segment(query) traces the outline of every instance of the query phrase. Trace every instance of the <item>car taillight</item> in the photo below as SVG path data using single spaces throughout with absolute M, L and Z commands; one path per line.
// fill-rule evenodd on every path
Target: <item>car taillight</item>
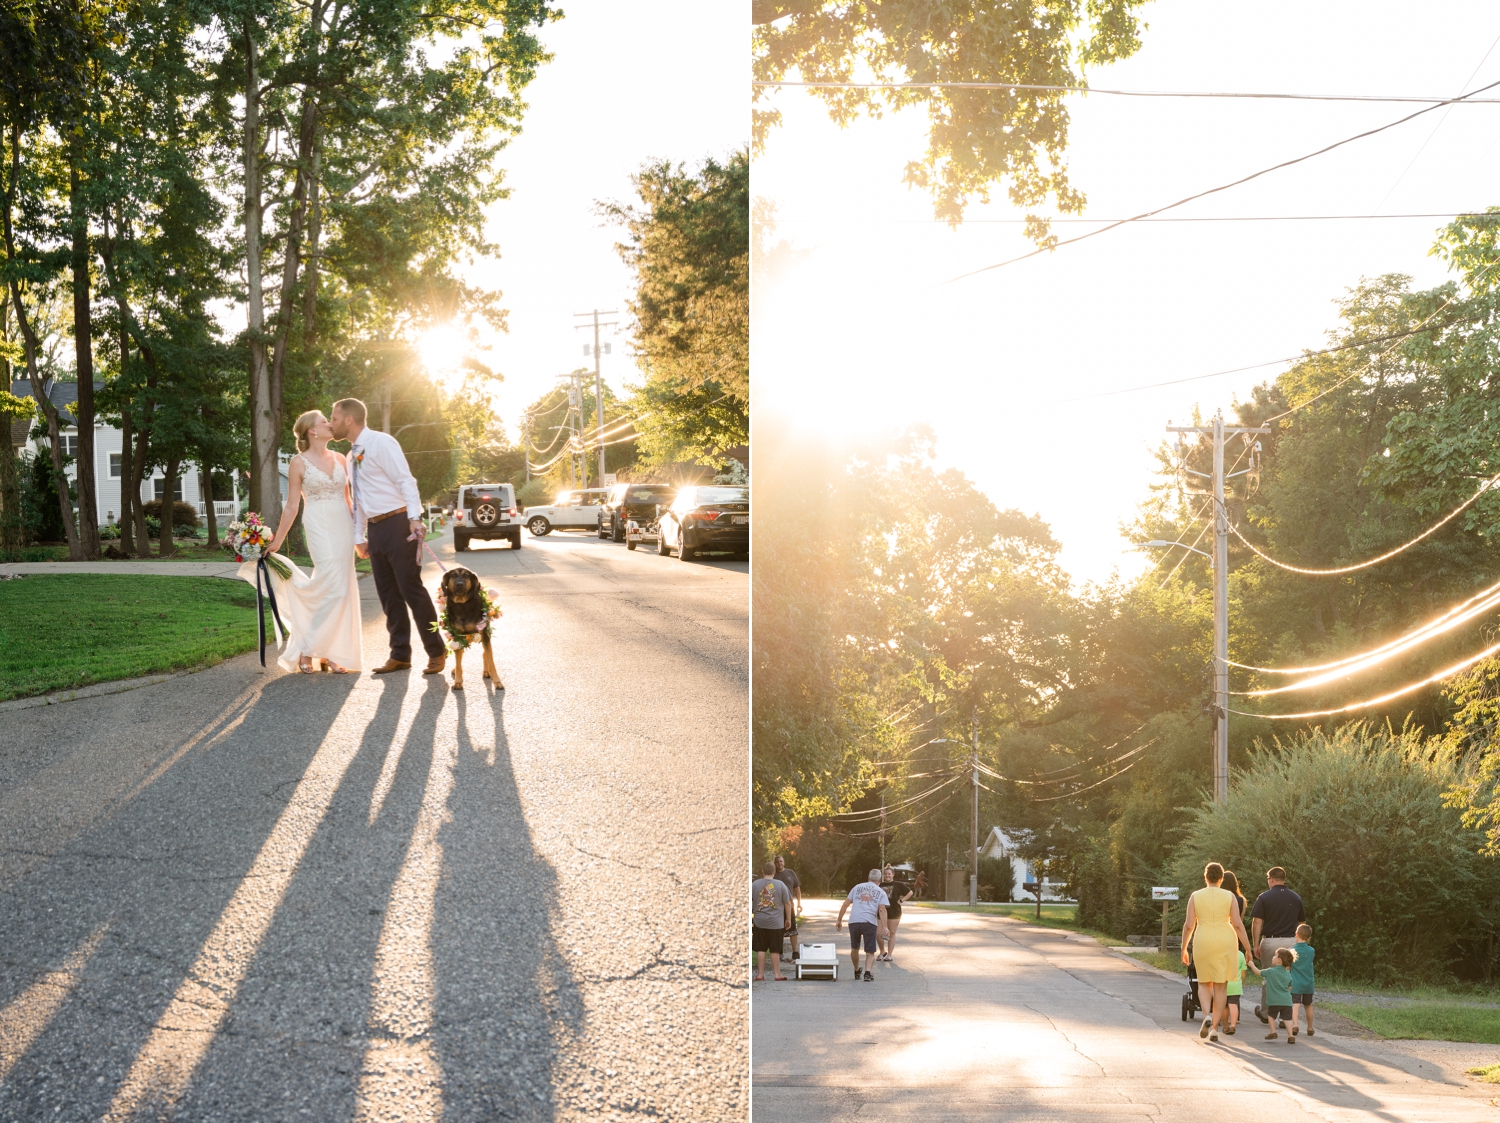
M 518 516 L 518 509 L 515 507 L 510 507 L 508 513 L 509 517 L 513 518 Z
M 718 511 L 695 511 L 694 517 L 702 520 L 711 522 L 716 520 L 724 512 Z
M 492 496 L 487 494 L 485 495 L 481 495 L 480 498 L 485 501 L 490 501 L 492 498 Z

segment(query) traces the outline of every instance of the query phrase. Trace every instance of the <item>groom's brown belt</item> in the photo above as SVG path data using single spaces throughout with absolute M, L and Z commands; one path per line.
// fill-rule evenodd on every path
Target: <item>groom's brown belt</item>
M 390 518 L 407 515 L 405 507 L 377 515 L 369 516 L 367 520 L 369 524 L 377 523 Z

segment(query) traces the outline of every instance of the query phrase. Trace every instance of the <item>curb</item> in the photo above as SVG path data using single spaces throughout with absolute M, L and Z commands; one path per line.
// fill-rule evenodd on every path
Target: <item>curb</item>
M 59 704 L 120 693 L 149 686 L 209 669 L 205 666 L 192 669 L 158 674 L 85 686 L 72 690 L 60 691 L 48 694 L 0 702 L 0 713 L 4 713 Z

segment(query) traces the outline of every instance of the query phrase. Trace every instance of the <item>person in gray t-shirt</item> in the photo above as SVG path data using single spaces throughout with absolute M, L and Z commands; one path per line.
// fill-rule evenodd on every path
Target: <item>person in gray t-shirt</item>
M 771 956 L 773 976 L 778 981 L 786 980 L 779 970 L 783 936 L 791 921 L 791 895 L 785 884 L 775 879 L 775 864 L 767 861 L 763 867 L 761 877 L 754 880 L 751 889 L 752 925 L 752 949 L 756 956 L 756 981 L 764 981 L 764 962 L 766 952 Z

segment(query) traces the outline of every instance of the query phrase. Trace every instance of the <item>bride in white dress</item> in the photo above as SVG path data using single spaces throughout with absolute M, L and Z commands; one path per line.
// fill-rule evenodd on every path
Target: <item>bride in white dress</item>
M 275 553 L 284 542 L 302 505 L 304 535 L 315 568 L 308 574 L 288 558 L 292 576 L 283 580 L 268 566 L 280 615 L 289 635 L 277 662 L 287 671 L 314 673 L 320 660 L 337 674 L 362 670 L 362 629 L 355 563 L 353 513 L 345 456 L 326 448 L 333 435 L 328 419 L 317 409 L 300 415 L 292 427 L 300 452 L 290 460 L 288 496 L 269 553 Z M 254 584 L 254 562 L 246 562 L 239 575 Z

